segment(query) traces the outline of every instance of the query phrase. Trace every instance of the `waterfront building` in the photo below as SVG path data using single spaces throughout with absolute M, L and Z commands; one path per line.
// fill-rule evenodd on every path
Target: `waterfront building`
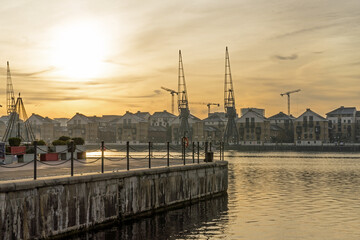
M 84 139 L 86 143 L 96 143 L 100 141 L 99 136 L 99 124 L 98 117 L 94 116 L 95 117 L 88 117 L 82 114 L 78 113 L 76 113 L 67 123 L 68 133 L 71 138 L 78 137 L 80 137 Z
M 27 120 L 27 121 L 30 125 L 36 140 L 43 140 L 48 143 L 50 143 L 54 138 L 54 125 L 55 125 L 53 120 L 47 117 L 43 117 L 37 114 L 33 113 Z
M 293 143 L 294 141 L 294 137 L 293 133 L 294 129 L 293 122 L 295 118 L 294 117 L 290 115 L 290 116 L 282 112 L 279 112 L 279 113 L 272 116 L 267 119 L 270 121 L 270 137 L 272 142 L 281 143 Z
M 104 115 L 101 117 L 97 118 L 97 120 L 99 124 L 99 137 L 100 141 L 104 141 L 106 143 L 116 143 L 116 127 L 112 122 L 122 117 L 119 115 Z
M 227 121 L 227 118 L 225 117 L 225 113 L 221 112 L 217 112 L 213 113 L 210 113 L 208 117 L 202 120 L 203 124 L 203 132 L 205 141 L 208 141 L 221 142 L 223 139 L 224 134 Z
M 242 108 L 240 109 L 241 115 L 241 116 L 246 114 L 248 111 L 252 111 L 257 113 L 263 116 L 265 116 L 265 109 L 255 108 Z
M 356 114 L 356 121 L 355 125 L 356 129 L 355 134 L 356 135 L 355 138 L 355 142 L 359 143 L 360 141 L 360 111 L 357 111 Z
M 329 122 L 330 134 L 330 141 L 340 143 L 343 142 L 355 142 L 356 138 L 356 112 L 357 112 L 355 107 L 346 107 L 342 106 L 326 114 Z
M 192 141 L 197 141 L 195 140 L 200 138 L 199 137 L 198 135 L 196 139 L 194 135 L 193 135 L 195 132 L 199 134 L 200 130 L 195 128 L 201 128 L 201 124 L 195 124 L 202 121 L 201 120 L 195 116 L 191 114 L 190 114 L 188 118 L 189 128 L 190 126 L 190 132 L 185 136 L 189 139 L 190 143 Z M 183 136 L 180 135 L 180 131 L 179 130 L 181 121 L 179 116 L 177 116 L 171 123 L 172 132 L 171 130 L 172 136 L 172 142 L 175 144 L 181 144 L 181 140 Z
M 55 118 L 53 119 L 54 127 L 54 138 L 49 142 L 51 142 L 56 139 L 58 139 L 62 136 L 68 136 L 67 122 L 69 121 L 69 118 Z
M 248 108 L 244 113 L 237 121 L 237 125 L 239 132 L 240 143 L 245 145 L 250 144 L 262 144 L 270 141 L 270 122 L 265 116 L 260 113 L 255 109 L 253 112 L 252 108 Z
M 314 112 L 308 108 L 304 113 L 294 120 L 294 140 L 296 145 L 320 145 L 329 142 L 328 125 L 328 120 L 318 114 Z
M 130 113 L 132 112 L 127 111 L 123 116 L 112 121 L 111 124 L 115 126 L 116 132 L 116 143 L 124 144 L 128 141 L 134 144 L 144 143 L 148 142 L 148 132 L 149 126 L 148 121 L 146 115 L 142 115 L 146 117 L 144 119 L 138 114 Z
M 149 131 L 148 135 L 149 141 L 159 143 L 171 142 L 171 125 L 174 119 L 176 119 L 176 116 L 164 110 L 165 111 L 159 112 L 154 112 L 149 118 Z

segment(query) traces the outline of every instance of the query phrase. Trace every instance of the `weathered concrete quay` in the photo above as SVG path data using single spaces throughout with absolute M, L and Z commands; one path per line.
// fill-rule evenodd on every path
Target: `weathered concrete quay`
M 227 192 L 228 178 L 228 169 L 226 161 L 218 161 L 213 163 L 193 164 L 189 165 L 166 167 L 118 172 L 109 172 L 101 174 L 92 174 L 80 176 L 67 177 L 47 178 L 36 180 L 4 182 L 0 184 L 0 239 L 35 239 L 52 237 L 91 228 L 103 223 L 107 223 L 137 216 L 145 213 L 149 213 L 187 202 Z

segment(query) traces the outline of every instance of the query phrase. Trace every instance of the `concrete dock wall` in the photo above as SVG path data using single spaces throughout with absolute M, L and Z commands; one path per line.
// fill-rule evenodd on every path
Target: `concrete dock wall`
M 137 170 L 122 172 L 114 172 L 101 174 L 69 177 L 63 177 L 55 179 L 45 179 L 33 181 L 1 183 L 0 188 L 0 239 L 24 239 L 43 238 L 91 227 L 103 223 L 131 217 L 144 213 L 166 208 L 173 205 L 227 191 L 228 179 L 227 161 L 191 165 Z

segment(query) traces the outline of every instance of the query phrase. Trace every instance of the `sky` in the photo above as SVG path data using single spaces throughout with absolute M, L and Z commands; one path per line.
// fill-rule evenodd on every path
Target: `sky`
M 297 117 L 308 108 L 322 115 L 340 106 L 353 106 L 359 109 L 360 87 L 360 0 L 339 1 L 335 0 L 223 0 L 172 1 L 154 0 L 145 1 L 133 0 L 61 0 L 15 0 L 2 2 L 0 9 L 0 80 L 0 105 L 0 114 L 6 114 L 6 61 L 9 61 L 15 94 L 21 93 L 28 115 L 34 113 L 50 117 L 71 117 L 78 112 L 89 116 L 122 115 L 127 111 L 171 111 L 171 94 L 161 89 L 161 86 L 176 90 L 178 77 L 178 51 L 182 50 L 182 55 L 190 109 L 191 113 L 201 118 L 207 117 L 207 106 L 201 103 L 220 103 L 220 107 L 212 106 L 212 111 L 224 111 L 225 46 L 229 51 L 237 112 L 246 107 L 264 108 L 267 117 L 282 111 L 287 113 L 287 97 L 281 97 L 280 93 L 298 89 L 302 91 L 291 95 L 291 113 Z

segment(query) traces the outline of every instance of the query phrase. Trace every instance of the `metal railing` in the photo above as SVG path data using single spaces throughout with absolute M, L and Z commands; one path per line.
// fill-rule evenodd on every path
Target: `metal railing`
M 201 147 L 199 142 L 192 142 L 189 144 L 183 140 L 180 149 L 178 145 L 171 145 L 169 141 L 166 143 L 165 154 L 159 155 L 154 155 L 154 150 L 158 150 L 161 154 L 165 149 L 155 149 L 153 142 L 148 142 L 147 147 L 137 148 L 130 146 L 130 142 L 126 142 L 126 145 L 115 151 L 107 147 L 103 140 L 99 149 L 95 149 L 95 151 L 100 150 L 101 156 L 90 161 L 85 161 L 92 158 L 87 158 L 84 160 L 74 158 L 75 150 L 82 151 L 77 149 L 73 141 L 70 142 L 70 146 L 66 149 L 58 153 L 66 152 L 70 152 L 70 158 L 60 162 L 54 163 L 49 163 L 39 160 L 37 151 L 39 148 L 36 141 L 34 143 L 34 159 L 21 165 L 14 166 L 0 165 L 1 168 L 21 168 L 30 164 L 33 163 L 33 179 L 37 180 L 38 163 L 50 166 L 57 166 L 62 165 L 70 161 L 70 176 L 74 176 L 74 163 L 75 161 L 81 164 L 93 164 L 101 160 L 101 164 L 100 169 L 101 173 L 105 173 L 105 160 L 112 162 L 118 162 L 126 159 L 126 170 L 129 171 L 130 167 L 131 159 L 136 160 L 148 160 L 148 168 L 152 168 L 152 160 L 166 159 L 166 167 L 170 167 L 170 160 L 181 160 L 183 165 L 186 165 L 186 161 L 191 159 L 193 164 L 200 164 L 200 158 L 203 158 L 204 162 L 212 162 L 214 155 L 212 143 L 205 142 L 204 147 Z M 222 142 L 216 144 L 216 149 L 219 150 L 219 160 L 224 161 L 224 143 Z M 106 156 L 105 152 L 111 152 L 121 154 L 112 158 L 110 156 Z M 126 152 L 122 157 L 121 153 L 124 151 Z M 177 154 L 181 151 L 181 155 Z M 145 152 L 147 155 L 143 156 Z

